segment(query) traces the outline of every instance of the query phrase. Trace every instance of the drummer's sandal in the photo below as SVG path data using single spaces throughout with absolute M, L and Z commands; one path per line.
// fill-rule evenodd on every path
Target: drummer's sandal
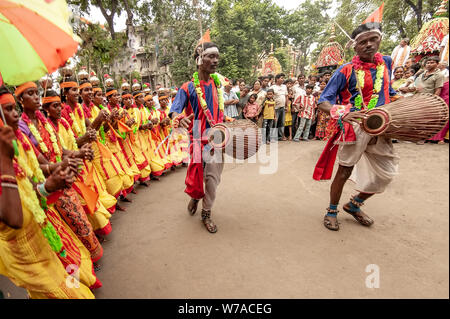
M 216 233 L 217 231 L 217 227 L 211 219 L 210 216 L 211 216 L 211 212 L 209 211 L 202 210 L 202 221 L 207 229 L 210 233 Z
M 369 227 L 370 226 L 375 222 L 359 208 L 365 203 L 355 200 L 355 197 L 352 197 L 349 203 L 345 204 L 343 207 L 344 211 L 345 211 L 354 217 L 361 225 Z M 356 208 L 352 209 L 352 206 Z
M 339 230 L 339 223 L 337 219 L 337 215 L 339 211 L 336 209 L 330 209 L 329 207 L 325 209 L 329 212 L 324 216 L 324 220 L 323 222 L 325 227 L 330 230 L 337 231 Z
M 191 199 L 188 205 L 188 211 L 190 215 L 194 215 L 196 213 L 199 200 L 197 199 L 191 198 Z

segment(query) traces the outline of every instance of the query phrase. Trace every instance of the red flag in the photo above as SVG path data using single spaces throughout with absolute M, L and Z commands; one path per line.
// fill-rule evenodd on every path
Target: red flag
M 210 29 L 208 29 L 204 34 L 200 40 L 199 41 L 197 45 L 197 46 L 205 42 L 211 42 L 210 35 Z
M 384 6 L 384 2 L 383 2 L 380 7 L 376 10 L 365 20 L 364 20 L 362 24 L 368 23 L 371 22 L 376 22 L 381 23 L 382 19 L 383 12 Z

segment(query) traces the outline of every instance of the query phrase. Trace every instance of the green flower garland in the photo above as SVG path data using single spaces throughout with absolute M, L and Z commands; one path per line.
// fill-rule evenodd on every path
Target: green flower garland
M 377 65 L 376 70 L 376 77 L 372 96 L 367 106 L 368 109 L 370 110 L 376 107 L 379 97 L 379 93 L 381 89 L 383 81 L 384 69 L 384 63 Z M 365 72 L 364 70 L 356 70 L 356 76 L 358 84 L 361 89 L 361 91 L 364 86 L 364 82 Z M 363 99 L 359 93 L 355 99 L 355 109 L 361 110 L 363 103 Z

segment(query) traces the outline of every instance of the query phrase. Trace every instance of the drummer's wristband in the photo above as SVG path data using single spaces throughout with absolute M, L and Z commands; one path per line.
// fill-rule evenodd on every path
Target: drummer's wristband
M 351 104 L 343 105 L 334 104 L 330 110 L 330 117 L 333 119 L 338 119 L 341 117 L 343 117 L 350 112 Z

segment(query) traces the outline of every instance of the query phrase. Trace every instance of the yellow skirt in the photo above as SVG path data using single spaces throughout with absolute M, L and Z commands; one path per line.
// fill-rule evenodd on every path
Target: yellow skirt
M 68 275 L 57 255 L 53 252 L 44 236 L 40 227 L 32 218 L 32 214 L 22 204 L 22 209 L 24 216 L 24 220 L 23 227 L 19 229 L 13 229 L 0 222 L 0 274 L 6 276 L 17 286 L 26 289 L 32 299 L 93 299 L 95 298 L 89 288 L 74 277 Z M 81 268 L 86 269 L 82 264 Z

